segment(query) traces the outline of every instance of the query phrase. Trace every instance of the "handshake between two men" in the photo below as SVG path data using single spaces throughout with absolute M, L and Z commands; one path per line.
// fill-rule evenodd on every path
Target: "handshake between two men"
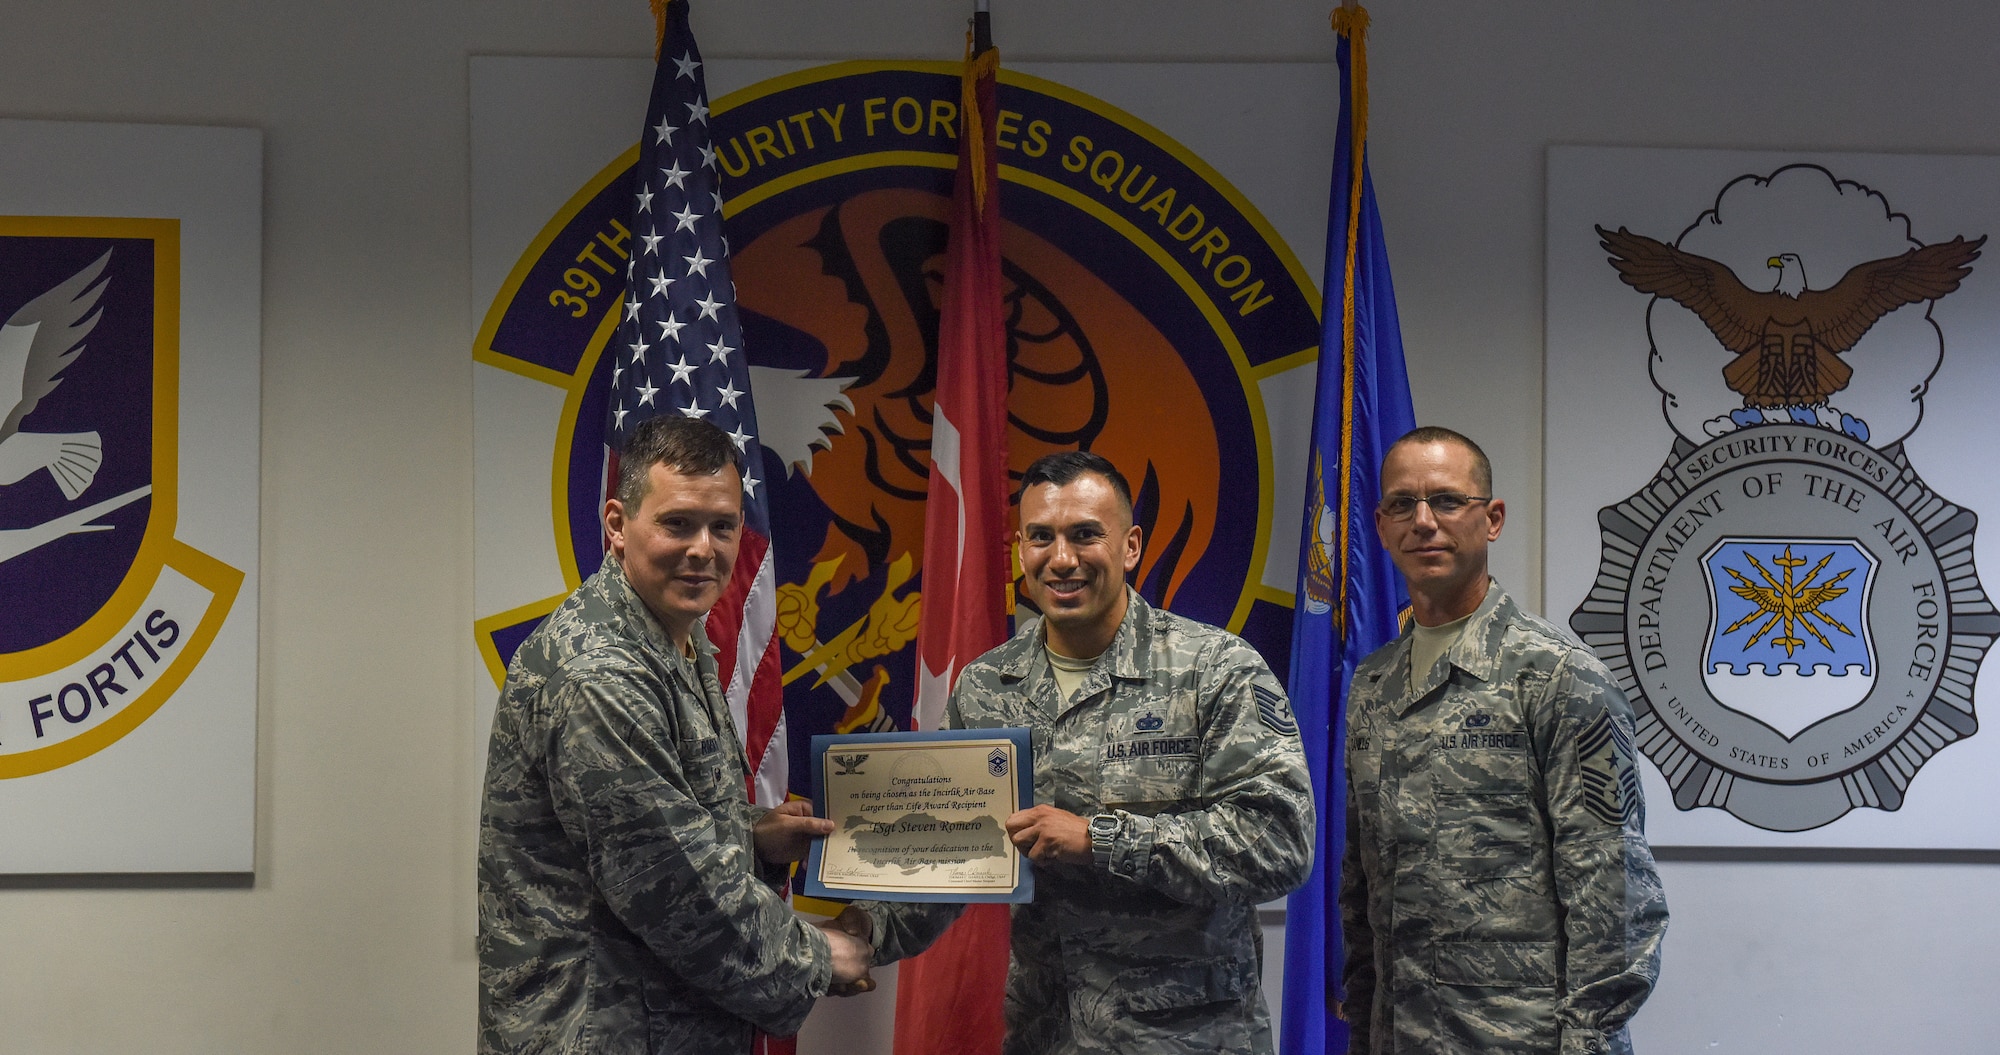
M 961 912 L 959 904 L 857 902 L 813 932 L 776 893 L 788 869 L 835 826 L 799 802 L 764 811 L 744 798 L 750 770 L 703 620 L 732 578 L 742 532 L 743 459 L 731 436 L 699 418 L 659 416 L 636 425 L 622 440 L 615 494 L 604 503 L 606 559 L 514 652 L 489 744 L 479 857 L 480 1052 L 504 1055 L 564 1051 L 745 1055 L 756 1031 L 795 1034 L 819 995 L 868 992 L 870 967 L 922 952 Z M 1282 685 L 1242 638 L 1153 607 L 1127 584 L 1143 552 L 1128 480 L 1101 455 L 1070 450 L 1041 457 L 1024 472 L 1019 500 L 1022 586 L 1042 616 L 961 671 L 947 703 L 943 729 L 1046 727 L 1050 716 L 1090 708 L 1085 720 L 1060 722 L 1032 764 L 1041 804 L 1004 820 L 1009 840 L 1039 866 L 1035 900 L 1012 911 L 1011 943 L 1022 999 L 1008 1002 L 1008 1030 L 1036 1050 L 1060 1036 L 1106 1050 L 1270 1052 L 1254 907 L 1296 889 L 1311 869 L 1314 816 L 1310 778 Z M 1075 985 L 1116 997 L 1072 1003 Z
M 1088 824 L 1084 818 L 1046 804 L 1011 814 L 1004 826 L 1011 842 L 1027 858 L 1041 864 L 1063 863 L 1084 864 L 1091 860 Z M 832 980 L 829 995 L 844 997 L 869 992 L 876 987 L 869 970 L 876 955 L 872 940 L 875 928 L 866 905 L 850 905 L 837 916 L 814 924 L 826 934 L 832 954 Z M 810 803 L 793 800 L 771 810 L 752 827 L 758 857 L 773 864 L 788 864 L 805 859 L 812 839 L 833 834 L 833 821 L 813 816 Z M 933 908 L 955 915 L 957 906 Z
M 811 803 L 794 799 L 773 808 L 753 825 L 753 838 L 758 856 L 770 864 L 787 865 L 805 860 L 813 839 L 830 835 L 836 830 L 833 821 L 813 816 Z M 828 995 L 849 996 L 872 991 L 876 985 L 869 972 L 874 957 L 865 915 L 860 917 L 862 925 L 857 929 L 852 915 L 845 912 L 839 917 L 814 924 L 826 935 L 832 958 L 832 980 Z

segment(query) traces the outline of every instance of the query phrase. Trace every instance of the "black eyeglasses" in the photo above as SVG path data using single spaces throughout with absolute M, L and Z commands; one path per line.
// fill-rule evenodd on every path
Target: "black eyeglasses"
M 1396 495 L 1385 497 L 1377 506 L 1377 513 L 1390 520 L 1399 521 L 1413 518 L 1419 504 L 1428 505 L 1437 518 L 1449 518 L 1476 503 L 1491 501 L 1491 496 L 1478 496 L 1455 492 L 1439 492 L 1424 496 Z

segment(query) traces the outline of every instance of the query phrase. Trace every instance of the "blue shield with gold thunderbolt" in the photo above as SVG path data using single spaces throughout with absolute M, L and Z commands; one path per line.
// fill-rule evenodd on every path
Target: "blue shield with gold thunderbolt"
M 1854 540 L 1724 537 L 1703 558 L 1710 601 L 1711 620 L 1703 660 L 1704 682 L 1716 701 L 1771 728 L 1788 740 L 1822 720 L 1858 706 L 1875 686 L 1877 661 L 1868 621 L 1868 603 L 1877 568 L 1877 558 Z

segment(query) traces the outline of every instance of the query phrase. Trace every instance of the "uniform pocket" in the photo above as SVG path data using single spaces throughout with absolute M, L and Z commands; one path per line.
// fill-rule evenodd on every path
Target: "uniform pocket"
M 1107 1050 L 1142 1052 L 1246 1052 L 1254 1050 L 1252 997 L 1257 982 L 1251 963 L 1232 960 L 1211 960 L 1125 971 L 1114 984 L 1123 991 L 1123 1011 L 1095 1028 Z
M 1195 779 L 1199 771 L 1201 746 L 1198 738 L 1190 736 L 1149 736 L 1106 742 L 1099 747 L 1099 798 L 1105 806 L 1118 806 L 1149 814 L 1169 804 L 1188 803 L 1195 799 Z
M 721 1038 L 736 1038 L 736 1048 L 747 1051 L 751 1040 L 751 1026 L 740 1019 L 720 1012 L 711 1007 L 702 1007 L 675 995 L 663 979 L 648 978 L 644 990 L 646 1055 L 676 1055 L 714 1045 Z M 630 1050 L 594 1037 L 593 1051 Z
M 1450 874 L 1471 878 L 1525 877 L 1531 873 L 1536 842 L 1533 819 L 1525 796 L 1519 792 L 1440 792 L 1436 799 L 1435 853 L 1439 866 Z
M 1172 964 L 1133 969 L 1122 973 L 1118 982 L 1126 1009 L 1136 1013 L 1165 1012 L 1225 1001 L 1240 1001 L 1256 981 L 1251 964 L 1231 959 Z
M 1557 947 L 1555 942 L 1441 942 L 1432 949 L 1432 971 L 1438 990 L 1429 1051 L 1479 1052 L 1483 1055 L 1545 1055 L 1556 1050 L 1559 1040 L 1556 1022 Z
M 691 793 L 704 805 L 713 805 L 721 800 L 724 781 L 725 759 L 719 738 L 710 736 L 697 738 L 684 738 L 676 740 L 676 752 L 680 761 L 682 773 Z
M 1505 988 L 1554 987 L 1557 980 L 1556 943 L 1551 941 L 1507 941 L 1438 942 L 1433 949 L 1433 977 L 1439 984 Z

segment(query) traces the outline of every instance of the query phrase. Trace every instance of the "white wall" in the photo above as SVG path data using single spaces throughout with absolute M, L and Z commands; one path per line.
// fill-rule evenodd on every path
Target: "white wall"
M 473 758 L 470 387 L 467 233 L 467 56 L 473 53 L 631 55 L 646 50 L 650 23 L 641 0 L 421 0 L 137 2 L 0 0 L 0 115 L 243 125 L 266 132 L 264 495 L 258 869 L 254 881 L 0 880 L 0 1053 L 469 1052 L 474 1012 L 472 859 L 479 776 Z M 2000 10 L 1981 1 L 1874 3 L 1377 0 L 1372 40 L 1374 157 L 1420 416 L 1467 430 L 1487 444 L 1514 512 L 1496 571 L 1532 601 L 1540 598 L 1542 161 L 1551 142 L 2000 153 Z M 1635 1028 L 1645 1052 L 1990 1052 L 1982 1010 L 2000 976 L 2000 854 L 1944 862 L 1701 860 L 1664 867 L 1675 916 L 1661 989 Z M 1009 60 L 1326 60 L 1325 0 L 997 0 L 996 32 Z M 955 56 L 967 5 L 961 0 L 697 0 L 696 27 L 709 57 Z M 1328 121 L 1328 99 L 1299 99 L 1300 123 Z

